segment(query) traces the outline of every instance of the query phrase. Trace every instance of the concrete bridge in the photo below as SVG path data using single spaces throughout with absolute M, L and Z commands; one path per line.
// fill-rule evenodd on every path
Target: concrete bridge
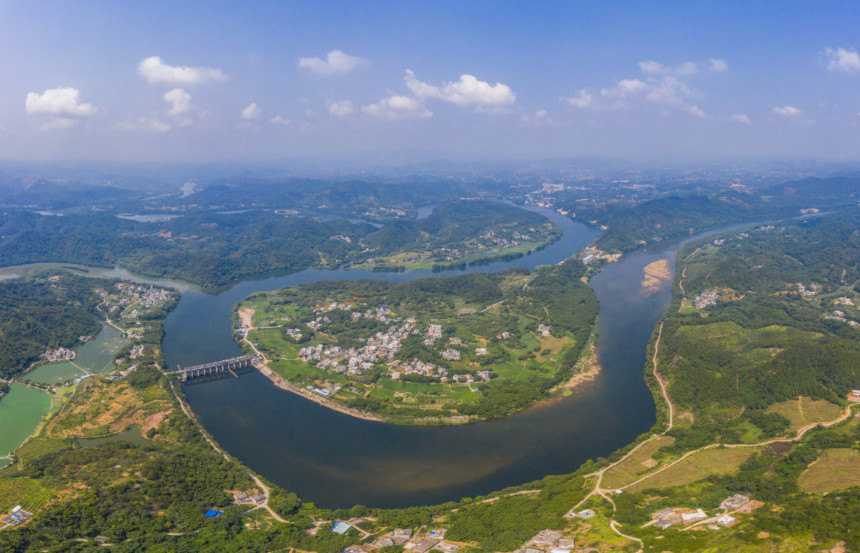
M 261 355 L 246 355 L 238 357 L 184 368 L 180 366 L 175 370 L 181 382 L 186 382 L 194 378 L 225 373 L 229 373 L 238 379 L 238 376 L 235 371 L 251 367 L 262 361 Z

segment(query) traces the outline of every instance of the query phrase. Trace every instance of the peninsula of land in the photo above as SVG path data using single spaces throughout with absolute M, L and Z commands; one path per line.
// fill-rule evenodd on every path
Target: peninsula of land
M 475 274 L 394 284 L 380 281 L 322 282 L 253 295 L 236 307 L 236 336 L 250 349 L 265 356 L 264 372 L 275 384 L 353 416 L 404 424 L 457 424 L 509 415 L 539 401 L 563 385 L 568 388 L 596 371 L 592 351 L 590 363 L 580 362 L 592 333 L 597 313 L 597 303 L 590 288 L 581 281 L 586 266 L 575 259 L 559 265 L 540 269 L 533 273 L 521 269 L 490 275 Z

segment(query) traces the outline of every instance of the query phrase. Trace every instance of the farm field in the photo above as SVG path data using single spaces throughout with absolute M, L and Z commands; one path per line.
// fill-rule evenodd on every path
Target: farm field
M 50 385 L 56 385 L 64 383 L 84 375 L 85 372 L 70 362 L 62 362 L 58 363 L 51 363 L 38 366 L 23 376 L 22 379 L 31 382 Z
M 47 392 L 19 383 L 11 383 L 9 391 L 0 402 L 0 452 L 0 456 L 7 456 L 20 446 L 33 432 L 42 418 L 51 407 L 51 397 Z
M 662 447 L 672 444 L 675 439 L 667 435 L 660 438 L 648 443 L 641 447 L 633 454 L 622 462 L 615 466 L 606 473 L 602 481 L 603 487 L 610 488 L 620 488 L 638 479 L 641 475 L 657 466 L 657 462 L 651 456 Z
M 105 325 L 97 336 L 82 345 L 75 348 L 77 355 L 75 364 L 91 372 L 104 373 L 112 371 L 115 367 L 113 361 L 117 354 L 128 345 L 129 341 L 121 336 L 120 332 L 111 326 Z
M 727 474 L 735 470 L 755 452 L 755 448 L 725 448 L 723 449 L 708 449 L 694 454 L 667 469 L 628 488 L 629 492 L 636 492 L 647 489 L 681 486 L 695 482 L 713 475 Z
M 769 407 L 767 411 L 779 414 L 787 418 L 790 422 L 789 432 L 794 433 L 800 428 L 811 423 L 822 422 L 832 420 L 838 417 L 842 411 L 842 407 L 824 400 L 812 400 L 808 397 L 800 397 L 796 400 L 792 400 L 775 404 Z
M 50 489 L 40 486 L 38 482 L 29 478 L 23 477 L 17 477 L 13 478 L 6 478 L 0 479 L 0 513 L 4 514 L 17 505 L 21 505 L 23 509 L 31 512 L 35 512 L 43 506 L 55 496 L 55 493 Z
M 809 466 L 807 470 L 801 475 L 798 481 L 799 486 L 804 490 L 811 493 L 827 493 L 838 490 L 847 489 L 854 486 L 860 486 L 860 451 L 846 448 L 826 449 L 820 458 Z

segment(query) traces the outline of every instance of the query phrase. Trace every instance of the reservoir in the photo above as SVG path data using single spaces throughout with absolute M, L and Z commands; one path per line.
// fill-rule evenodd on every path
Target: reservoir
M 657 248 L 635 252 L 607 266 L 590 281 L 600 302 L 598 352 L 603 370 L 593 382 L 579 386 L 571 396 L 539 405 L 505 419 L 460 426 L 436 427 L 407 427 L 354 419 L 278 388 L 258 372 L 186 386 L 183 390 L 200 421 L 225 450 L 273 482 L 320 506 L 336 508 L 360 504 L 377 507 L 397 507 L 437 503 L 482 494 L 556 474 L 570 473 L 588 459 L 605 456 L 649 429 L 655 421 L 655 404 L 643 378 L 647 343 L 655 326 L 671 300 L 668 283 L 649 294 L 640 290 L 645 265 L 665 258 L 674 269 L 674 253 L 680 242 L 666 243 Z M 400 281 L 434 275 L 427 270 L 402 273 L 308 270 L 282 277 L 243 282 L 216 295 L 193 290 L 185 291 L 179 304 L 165 321 L 164 353 L 171 368 L 236 356 L 242 352 L 234 341 L 230 320 L 233 306 L 251 293 L 320 280 L 374 278 Z M 596 236 L 595 230 L 548 210 L 537 210 L 561 226 L 565 235 L 552 246 L 517 260 L 472 268 L 468 271 L 493 272 L 516 266 L 529 267 L 561 261 L 575 253 Z

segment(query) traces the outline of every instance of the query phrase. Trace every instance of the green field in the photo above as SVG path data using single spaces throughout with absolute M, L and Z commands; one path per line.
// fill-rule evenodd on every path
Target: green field
M 7 456 L 20 446 L 33 432 L 42 418 L 49 410 L 51 406 L 51 397 L 47 392 L 18 383 L 12 383 L 9 391 L 0 402 L 0 452 L 0 456 Z
M 790 422 L 789 431 L 794 432 L 800 428 L 809 424 L 830 421 L 837 418 L 842 412 L 842 407 L 824 400 L 816 400 L 814 401 L 807 397 L 801 397 L 796 400 L 777 403 L 769 407 L 767 411 L 777 413 L 787 418 Z
M 714 475 L 728 474 L 735 470 L 755 452 L 755 448 L 716 448 L 697 452 L 667 469 L 630 487 L 627 491 L 636 492 L 646 489 L 655 489 L 686 485 Z
M 39 366 L 23 376 L 24 380 L 43 384 L 56 385 L 67 382 L 88 373 L 105 373 L 116 369 L 113 361 L 117 354 L 129 344 L 129 340 L 125 339 L 119 331 L 108 325 L 104 325 L 98 335 L 74 349 L 77 355 L 72 362 L 51 363 Z
M 827 493 L 838 490 L 843 490 L 855 486 L 860 486 L 860 451 L 854 449 L 839 448 L 825 450 L 820 458 L 816 461 L 799 477 L 798 484 L 803 490 L 813 493 Z
M 61 384 L 72 380 L 85 374 L 86 373 L 70 362 L 60 362 L 41 365 L 30 371 L 21 378 L 24 380 L 41 384 L 56 385 Z
M 4 478 L 0 479 L 0 513 L 4 514 L 19 504 L 25 510 L 31 512 L 35 512 L 47 503 L 56 494 L 51 490 L 40 486 L 37 481 L 23 477 L 17 477 L 13 478 Z
M 606 472 L 602 481 L 603 488 L 619 488 L 633 482 L 650 470 L 657 466 L 652 456 L 657 450 L 674 442 L 674 438 L 666 435 L 645 444 L 637 450 L 629 457 Z
M 75 349 L 77 356 L 74 363 L 90 372 L 101 373 L 109 372 L 115 369 L 113 361 L 117 354 L 129 344 L 128 340 L 122 337 L 121 332 L 106 324 L 97 336 Z

